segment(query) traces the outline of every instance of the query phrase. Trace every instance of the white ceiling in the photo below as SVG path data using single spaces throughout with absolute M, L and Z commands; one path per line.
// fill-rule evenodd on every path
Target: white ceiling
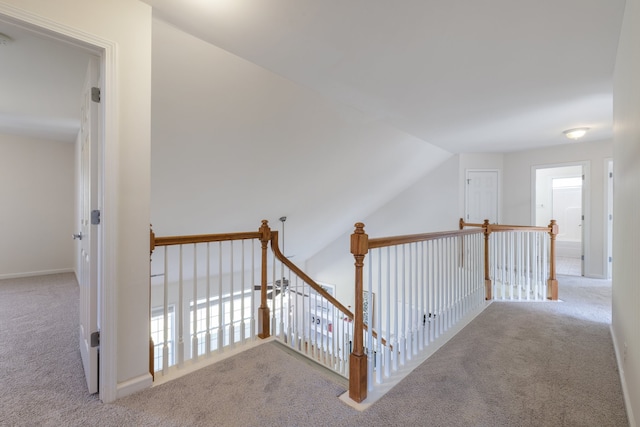
M 347 177 L 367 175 L 367 165 L 343 165 L 346 171 L 330 185 L 312 169 L 297 172 L 300 181 L 324 191 L 322 207 L 313 201 L 316 194 L 300 188 L 296 196 L 272 201 L 271 209 L 247 207 L 241 219 L 237 208 L 230 212 L 209 212 L 191 223 L 199 225 L 214 218 L 224 232 L 236 221 L 254 225 L 257 210 L 276 227 L 278 216 L 289 215 L 287 246 L 304 259 L 344 233 L 355 220 L 361 220 L 428 171 L 426 164 L 435 163 L 433 145 L 452 153 L 515 151 L 568 143 L 561 131 L 580 126 L 590 126 L 585 142 L 612 137 L 612 75 L 625 0 L 445 0 L 409 0 L 398 2 L 383 0 L 144 0 L 153 6 L 155 18 L 264 68 L 330 100 L 328 104 L 345 106 L 339 112 L 358 110 L 359 123 L 370 123 L 367 134 L 376 133 L 376 139 L 332 134 L 332 145 L 347 143 L 356 156 L 376 141 L 376 161 L 386 165 L 391 157 L 402 166 L 377 169 L 384 185 L 374 185 L 376 192 L 364 194 L 352 190 L 357 181 Z M 0 31 L 14 40 L 0 49 L 0 133 L 21 134 L 73 142 L 79 128 L 80 95 L 88 57 L 85 51 L 0 21 Z M 261 181 L 263 188 L 279 188 L 278 175 L 273 173 L 246 180 L 246 195 Z M 170 61 L 172 41 L 163 38 L 158 24 L 154 36 L 154 52 L 162 42 L 162 55 Z M 155 132 L 166 131 L 167 121 L 157 114 L 152 120 Z M 281 138 L 283 144 L 297 144 L 296 132 L 303 122 Z M 400 133 L 404 145 L 425 143 L 424 149 L 405 149 L 396 155 Z M 252 159 L 262 164 L 276 164 L 277 149 L 270 158 Z M 318 223 L 323 236 L 309 236 L 308 230 Z M 157 217 L 167 212 L 154 208 L 154 224 L 163 222 Z M 222 206 L 238 207 L 233 194 Z M 155 112 L 181 107 L 174 102 Z M 163 146 L 155 141 L 156 158 Z M 169 131 L 181 129 L 172 121 Z M 163 73 L 156 69 L 156 83 Z M 216 189 L 216 200 L 220 201 L 221 191 Z M 155 204 L 162 199 L 151 195 Z M 280 138 L 274 129 L 273 140 Z M 398 132 L 379 131 L 396 128 Z
M 385 0 L 274 0 L 266 1 L 244 0 L 144 0 L 153 6 L 154 15 L 189 33 L 335 100 L 348 104 L 377 119 L 451 152 L 513 151 L 565 143 L 562 130 L 585 126 L 592 128 L 585 141 L 612 137 L 612 74 L 625 0 L 550 0 L 414 1 L 392 2 Z
M 182 0 L 144 0 L 153 6 L 155 16 L 189 33 L 337 101 L 354 107 L 370 116 L 451 152 L 513 151 L 564 143 L 563 130 L 584 125 L 592 129 L 584 141 L 609 138 L 612 134 L 612 73 L 625 0 L 541 0 L 537 1 L 489 0 L 474 2 L 456 0 L 391 2 L 384 0 L 319 1 L 303 0 Z M 14 42 L 0 46 L 0 131 L 68 140 L 74 137 L 79 125 L 78 101 L 88 53 L 0 21 L 0 32 L 9 35 Z
M 0 32 L 10 37 L 11 41 L 0 46 L 0 133 L 14 134 L 59 141 L 74 141 L 79 130 L 80 116 L 80 96 L 89 59 L 89 53 L 79 48 L 68 44 L 0 20 Z

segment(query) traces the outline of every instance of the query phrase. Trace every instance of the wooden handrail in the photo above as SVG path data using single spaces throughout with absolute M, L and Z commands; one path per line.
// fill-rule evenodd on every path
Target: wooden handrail
M 551 231 L 551 225 L 545 227 L 535 226 L 504 225 L 500 224 L 489 224 L 488 225 L 490 232 L 512 231 L 533 232 L 547 232 Z M 465 227 L 475 227 L 484 228 L 486 224 L 482 223 L 466 223 L 461 217 L 460 222 L 460 226 L 462 230 Z M 555 223 L 555 219 L 551 221 Z
M 151 245 L 152 252 L 156 246 L 166 246 L 186 244 L 199 243 L 216 242 L 236 240 L 260 239 L 263 234 L 259 231 L 257 232 L 245 232 L 229 233 L 213 234 L 191 235 L 177 236 L 157 237 L 153 237 Z
M 435 240 L 448 237 L 457 237 L 474 234 L 481 233 L 481 230 L 455 230 L 449 231 L 428 233 L 396 236 L 368 239 L 368 248 L 371 249 L 397 245 L 412 243 L 424 241 Z
M 278 245 L 278 231 L 271 231 L 271 244 L 275 257 L 288 267 L 291 271 L 299 277 L 319 294 L 340 310 L 344 315 L 350 319 L 354 317 L 353 313 L 312 279 L 286 257 L 281 252 Z

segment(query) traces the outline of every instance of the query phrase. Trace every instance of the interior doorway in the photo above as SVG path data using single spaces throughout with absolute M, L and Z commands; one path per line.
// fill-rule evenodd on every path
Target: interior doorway
M 89 35 L 75 33 L 73 29 L 40 19 L 26 12 L 9 10 L 10 14 L 0 5 L 0 30 L 8 35 L 11 45 L 11 65 L 28 72 L 4 74 L 5 82 L 9 82 L 14 91 L 7 95 L 8 99 L 13 100 L 17 110 L 6 111 L 9 119 L 2 122 L 0 132 L 38 139 L 44 144 L 68 145 L 72 149 L 64 151 L 73 155 L 75 146 L 75 159 L 59 167 L 73 171 L 73 196 L 66 207 L 66 217 L 73 218 L 73 228 L 64 234 L 70 245 L 72 234 L 81 241 L 86 242 L 87 232 L 76 234 L 81 219 L 90 227 L 100 224 L 77 216 L 81 206 L 79 199 L 83 188 L 91 188 L 92 198 L 102 200 L 105 174 L 102 168 L 94 167 L 94 173 L 81 185 L 78 156 L 80 119 L 90 113 L 81 110 L 81 97 L 98 92 L 91 89 L 83 90 L 83 81 L 88 64 L 92 62 L 94 70 L 104 69 L 102 76 L 106 74 L 104 55 L 106 50 L 94 44 Z M 80 316 L 78 324 L 80 331 L 85 330 L 89 336 L 97 336 L 100 320 L 98 295 L 100 291 L 98 273 L 102 265 L 102 230 L 94 232 L 92 252 L 76 250 L 73 265 L 80 287 Z M 102 160 L 107 132 L 102 111 L 93 116 L 95 147 L 92 154 L 97 160 Z M 99 391 L 99 379 L 97 349 L 99 341 L 97 339 L 85 347 L 92 347 L 91 369 L 85 364 L 84 368 L 90 394 Z M 82 274 L 77 270 L 83 259 L 93 264 L 92 276 Z M 82 276 L 91 277 L 90 292 L 82 283 L 88 283 Z M 73 104 L 73 114 L 69 114 L 69 98 Z M 99 90 L 101 83 L 94 83 L 95 89 Z M 87 328 L 89 318 L 93 326 Z M 109 76 L 113 72 L 109 66 Z M 16 97 L 15 90 L 21 92 Z M 87 128 L 85 120 L 82 127 Z M 106 382 L 102 381 L 104 391 Z
M 585 170 L 582 164 L 573 165 L 535 168 L 535 226 L 547 226 L 553 218 L 559 224 L 559 232 L 556 238 L 556 270 L 557 274 L 584 276 L 584 219 Z

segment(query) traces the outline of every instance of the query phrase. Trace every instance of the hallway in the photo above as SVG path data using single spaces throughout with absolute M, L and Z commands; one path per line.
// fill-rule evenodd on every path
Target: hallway
M 106 405 L 87 393 L 77 346 L 77 286 L 71 273 L 43 277 L 0 281 L 0 420 L 11 426 L 43 425 L 104 426 L 119 425 L 187 426 L 392 425 L 435 425 L 626 426 L 627 422 L 609 329 L 611 318 L 611 287 L 610 282 L 560 275 L 560 302 L 522 303 L 494 302 L 470 324 L 386 395 L 363 413 L 344 405 L 337 397 L 346 387 L 271 343 L 266 343 L 189 375 Z

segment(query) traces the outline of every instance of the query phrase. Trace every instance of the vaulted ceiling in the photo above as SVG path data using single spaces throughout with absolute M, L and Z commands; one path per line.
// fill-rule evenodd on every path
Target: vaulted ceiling
M 584 140 L 606 139 L 612 136 L 612 73 L 625 0 L 546 0 L 420 1 L 352 0 L 348 1 L 276 0 L 265 1 L 245 0 L 144 0 L 153 6 L 154 15 L 200 38 L 326 96 L 356 108 L 370 116 L 451 152 L 513 151 L 565 143 L 562 132 L 566 129 L 585 126 L 592 129 Z
M 612 72 L 625 0 L 545 0 L 537 1 L 487 0 L 476 2 L 456 0 L 444 2 L 424 1 L 391 2 L 380 0 L 323 1 L 299 0 L 184 0 L 144 0 L 153 6 L 154 15 L 189 33 L 341 103 L 354 107 L 371 117 L 452 152 L 512 151 L 564 143 L 562 130 L 583 126 L 592 128 L 584 140 L 598 140 L 612 136 Z M 0 47 L 0 129 L 12 132 L 53 132 L 56 139 L 67 139 L 77 128 L 77 97 L 72 90 L 80 86 L 86 53 L 0 21 L 0 32 L 9 35 L 14 41 Z
M 402 191 L 451 153 L 518 151 L 569 143 L 562 133 L 566 129 L 585 126 L 591 128 L 584 141 L 602 140 L 612 137 L 612 77 L 625 0 L 483 0 L 479 1 L 293 0 L 143 0 L 154 8 L 154 64 L 167 65 L 186 54 L 172 38 L 194 37 L 217 48 L 201 50 L 215 56 L 221 50 L 272 72 L 260 78 L 290 81 L 288 97 L 301 96 L 293 87 L 327 101 L 334 113 L 323 112 L 324 125 L 339 116 L 343 127 L 308 135 L 303 128 L 320 105 L 316 103 L 298 114 L 295 102 L 277 111 L 279 123 L 254 123 L 254 132 L 267 130 L 270 144 L 260 144 L 258 152 L 243 145 L 255 140 L 240 117 L 214 124 L 224 136 L 214 157 L 254 155 L 243 165 L 254 174 L 239 181 L 231 192 L 223 185 L 206 187 L 211 194 L 194 194 L 183 191 L 181 185 L 225 182 L 237 166 L 223 160 L 213 169 L 203 153 L 209 153 L 210 129 L 190 126 L 196 115 L 208 126 L 214 125 L 197 110 L 184 121 L 175 117 L 187 114 L 189 99 L 165 99 L 169 93 L 154 93 L 152 125 L 152 171 L 164 170 L 158 163 L 162 155 L 174 162 L 173 152 L 191 140 L 190 155 L 179 184 L 164 185 L 165 176 L 152 176 L 152 220 L 162 233 L 187 233 L 211 230 L 212 218 L 221 231 L 243 230 L 263 217 L 275 224 L 281 215 L 291 216 L 288 244 L 303 259 L 313 254 Z M 0 47 L 0 133 L 27 134 L 72 142 L 79 128 L 79 99 L 88 53 L 0 21 L 0 31 L 13 40 Z M 251 110 L 254 118 L 269 108 L 270 92 L 257 103 L 246 95 L 232 102 L 237 111 Z M 168 70 L 155 70 L 153 84 L 164 89 L 174 78 Z M 178 86 L 170 94 L 203 99 L 204 94 L 197 87 L 182 92 Z M 348 160 L 375 150 L 369 164 L 355 165 Z M 271 168 L 268 175 L 263 173 L 264 165 L 281 165 L 280 151 L 290 156 L 286 167 Z M 265 194 L 256 194 L 256 182 L 272 192 L 268 202 L 258 203 Z M 375 191 L 357 195 L 359 184 L 355 176 Z M 287 192 L 275 191 L 285 182 L 299 183 Z M 300 114 L 305 120 L 287 125 L 286 121 Z M 308 229 L 317 230 L 316 235 L 309 237 Z M 335 173 L 323 173 L 329 165 Z

